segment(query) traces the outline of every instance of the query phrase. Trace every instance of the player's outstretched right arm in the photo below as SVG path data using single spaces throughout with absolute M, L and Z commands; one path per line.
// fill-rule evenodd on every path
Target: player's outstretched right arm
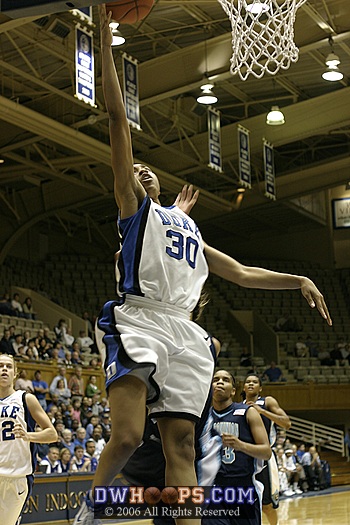
M 136 213 L 139 204 L 145 196 L 145 192 L 141 185 L 134 176 L 132 146 L 131 135 L 126 115 L 122 92 L 117 74 L 111 47 L 112 41 L 112 34 L 109 25 L 111 18 L 111 13 L 106 14 L 106 9 L 104 4 L 99 6 L 102 71 L 102 85 L 106 107 L 109 117 L 109 124 L 111 149 L 112 167 L 114 175 L 114 188 L 115 198 L 122 217 L 130 216 Z

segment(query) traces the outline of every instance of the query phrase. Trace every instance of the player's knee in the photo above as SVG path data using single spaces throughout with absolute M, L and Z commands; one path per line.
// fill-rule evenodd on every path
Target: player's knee
M 115 439 L 111 436 L 109 443 L 109 450 L 111 458 L 115 457 L 116 458 L 124 457 L 129 458 L 138 447 L 141 443 L 142 437 L 139 433 L 130 431 L 131 432 L 118 434 Z
M 171 446 L 170 449 L 170 454 L 175 457 L 184 459 L 184 460 L 189 462 L 193 462 L 195 458 L 194 441 L 194 437 L 192 432 L 185 432 L 178 435 L 177 438 Z

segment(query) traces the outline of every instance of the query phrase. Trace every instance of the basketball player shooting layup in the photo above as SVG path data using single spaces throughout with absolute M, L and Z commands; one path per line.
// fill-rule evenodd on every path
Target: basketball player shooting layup
M 13 386 L 17 371 L 15 362 L 12 356 L 5 354 L 0 354 L 0 425 L 1 429 L 0 438 L 1 443 L 0 454 L 0 524 L 15 525 L 21 513 L 23 507 L 31 491 L 36 455 L 34 443 L 49 443 L 57 441 L 57 433 L 47 415 L 34 395 L 21 390 L 15 391 Z M 42 430 L 35 432 L 35 422 L 39 425 Z
M 157 420 L 166 460 L 166 484 L 174 486 L 196 486 L 194 464 L 194 424 L 200 416 L 207 397 L 213 371 L 213 361 L 206 332 L 188 318 L 198 300 L 209 271 L 227 280 L 248 288 L 277 289 L 300 289 L 311 307 L 316 307 L 328 323 L 332 324 L 324 298 L 312 281 L 305 277 L 268 271 L 264 269 L 244 266 L 228 256 L 204 244 L 197 226 L 192 219 L 177 207 L 163 208 L 159 203 L 160 188 L 158 179 L 149 167 L 141 164 L 134 165 L 130 132 L 111 48 L 112 36 L 109 26 L 111 17 L 103 5 L 99 7 L 101 36 L 102 82 L 106 106 L 109 116 L 111 151 L 115 197 L 119 210 L 119 228 L 122 239 L 122 248 L 118 264 L 120 275 L 119 287 L 123 300 L 106 303 L 99 317 L 98 326 L 104 333 L 103 341 L 106 348 L 106 382 L 111 406 L 112 435 L 102 453 L 92 486 L 109 486 L 141 441 L 144 429 L 146 401 L 149 405 L 151 416 Z M 75 524 L 94 524 L 93 490 L 76 515 Z M 181 525 L 187 523 L 187 519 L 180 519 Z

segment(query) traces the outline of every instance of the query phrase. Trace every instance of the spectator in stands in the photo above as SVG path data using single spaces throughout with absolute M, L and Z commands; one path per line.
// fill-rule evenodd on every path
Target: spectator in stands
M 263 380 L 265 380 L 271 382 L 278 382 L 285 381 L 283 374 L 280 368 L 276 366 L 276 364 L 273 360 L 270 364 L 270 367 L 266 369 L 263 373 Z
M 36 360 L 37 359 L 39 358 L 39 353 L 38 349 L 35 344 L 35 339 L 30 339 L 27 346 L 26 351 L 30 350 Z
M 5 292 L 1 299 L 0 300 L 0 314 L 12 316 L 16 316 L 16 312 L 13 307 L 12 307 L 9 293 Z
M 298 456 L 300 463 L 302 458 L 305 453 L 305 444 L 303 443 L 301 443 L 298 448 L 296 452 L 297 458 Z
M 54 412 L 55 414 L 58 408 L 58 395 L 54 394 L 55 393 L 50 393 L 51 400 L 50 401 L 47 408 L 47 412 L 51 411 L 54 407 Z
M 59 438 L 58 443 L 60 443 L 62 438 L 62 433 L 64 430 L 65 429 L 63 419 L 60 418 L 60 415 L 58 411 L 57 413 L 57 417 L 55 421 L 54 426 L 56 430 L 58 437 Z
M 299 474 L 299 485 L 300 489 L 304 492 L 307 492 L 308 487 L 307 483 L 306 476 L 304 469 L 301 464 L 301 459 L 299 459 L 299 457 L 297 453 L 298 452 L 298 448 L 296 444 L 292 444 L 293 456 L 292 456 L 296 469 Z
M 252 357 L 247 347 L 243 347 L 242 350 L 242 352 L 240 356 L 240 366 L 245 367 L 252 366 Z
M 11 301 L 11 305 L 13 309 L 18 317 L 24 317 L 22 305 L 21 306 L 19 294 L 16 291 L 16 294 L 15 292 Z
M 295 353 L 295 357 L 301 357 L 301 358 L 305 357 L 309 357 L 309 351 L 308 347 L 303 340 L 302 336 L 299 336 L 297 341 L 295 344 L 295 349 L 294 347 Z
M 8 329 L 4 329 L 4 334 L 1 340 L 0 341 L 0 353 L 15 356 L 15 352 L 12 345 L 10 338 L 10 330 Z
M 74 441 L 74 445 L 79 445 L 83 447 L 85 450 L 86 440 L 87 442 L 86 433 L 86 429 L 83 427 L 81 426 L 77 428 L 76 433 L 76 437 Z
M 15 340 L 12 342 L 12 346 L 16 355 L 18 355 L 18 350 L 20 346 L 24 346 L 23 342 L 23 338 L 22 334 L 17 333 L 15 336 Z
M 276 453 L 276 460 L 278 469 L 279 483 L 280 488 L 279 489 L 280 494 L 287 496 L 291 496 L 295 493 L 290 489 L 287 476 L 286 461 L 286 457 L 284 453 L 284 448 L 279 448 Z
M 16 356 L 20 361 L 30 361 L 33 356 L 32 352 L 29 352 L 29 355 L 28 355 L 24 346 L 22 345 L 18 347 L 18 350 Z
M 110 410 L 109 408 L 106 408 L 102 415 L 101 419 L 102 435 L 102 436 L 107 443 L 110 436 L 111 429 Z
M 32 381 L 29 379 L 27 379 L 27 374 L 26 370 L 22 369 L 19 373 L 19 376 L 15 383 L 15 390 L 23 390 L 27 392 L 35 394 L 34 393 L 34 389 Z
M 312 357 L 317 357 L 318 355 L 318 343 L 315 341 L 314 341 L 310 335 L 308 335 L 305 341 L 305 343 L 309 350 L 309 356 Z
M 50 335 L 50 331 L 48 327 L 44 327 L 43 330 L 43 336 L 41 338 L 45 340 L 48 345 L 53 346 L 54 342 L 51 338 Z
M 66 373 L 67 371 L 65 366 L 60 366 L 58 369 L 58 373 L 53 379 L 50 385 L 50 392 L 51 394 L 54 393 L 55 388 L 56 389 L 58 381 L 61 379 L 63 379 L 65 388 L 68 388 L 68 385 L 66 377 Z
M 43 360 L 47 360 L 50 358 L 50 354 L 52 347 L 52 345 L 48 344 L 45 339 L 40 339 L 38 349 L 39 359 Z
M 62 467 L 59 458 L 59 451 L 58 447 L 54 446 L 50 446 L 48 454 L 44 457 L 40 463 L 40 471 L 49 474 L 56 473 L 54 474 L 62 473 Z
M 61 446 L 60 448 L 66 447 L 65 448 L 69 449 L 69 450 L 72 456 L 74 453 L 74 445 L 75 447 L 73 440 L 72 431 L 67 428 L 62 429 Z
M 86 443 L 86 449 L 85 456 L 89 461 L 89 471 L 91 472 L 95 472 L 98 462 L 97 458 L 95 456 L 96 445 L 94 440 L 92 439 L 88 439 Z
M 81 403 L 81 418 L 82 424 L 85 428 L 87 426 L 88 420 L 91 416 L 92 408 L 91 410 L 92 402 L 92 398 L 88 398 L 87 396 L 84 396 Z M 89 417 L 88 415 L 88 410 L 90 413 Z
M 101 454 L 106 444 L 105 440 L 102 436 L 102 429 L 101 425 L 97 425 L 94 429 L 92 434 L 92 438 L 95 442 L 96 448 L 95 453 L 95 457 L 99 460 Z
M 297 468 L 296 464 L 294 461 L 293 452 L 293 448 L 288 448 L 284 451 L 286 458 L 286 473 L 288 481 L 289 486 L 293 492 L 293 494 L 301 495 L 304 492 L 299 488 L 300 472 Z
M 99 415 L 102 415 L 103 411 L 104 413 L 107 408 L 109 411 L 109 406 L 108 399 L 104 397 L 98 403 L 98 411 Z
M 32 300 L 30 297 L 26 297 L 23 303 L 22 304 L 22 308 L 24 317 L 28 319 L 35 320 L 36 318 L 36 312 L 35 312 L 32 304 Z
M 89 471 L 90 463 L 90 459 L 88 458 L 84 455 L 85 451 L 84 447 L 80 446 L 81 445 L 76 445 L 74 449 L 74 455 L 71 460 L 71 471 L 74 472 L 85 472 Z
M 95 353 L 97 352 L 92 352 L 92 348 L 93 346 L 94 351 L 96 346 L 92 338 L 88 336 L 84 330 L 79 331 L 79 336 L 77 339 L 77 343 L 79 344 L 79 348 L 81 352 L 86 353 L 86 352 L 91 353 Z
M 70 402 L 71 394 L 71 392 L 69 388 L 64 386 L 64 381 L 63 379 L 59 379 L 56 386 L 55 390 L 52 392 L 58 395 L 58 402 L 62 402 L 66 405 Z
M 71 429 L 72 429 L 73 421 L 74 417 L 73 412 L 73 407 L 71 403 L 68 403 L 66 406 L 64 411 L 62 415 L 63 415 L 63 419 L 65 427 Z M 78 421 L 78 425 L 79 427 L 79 423 Z
M 350 428 L 348 428 L 344 435 L 344 445 L 348 447 L 349 455 L 350 457 Z
M 76 439 L 76 434 L 79 427 L 81 426 L 79 421 L 77 419 L 73 419 L 72 421 L 71 428 L 74 440 Z
M 320 458 L 315 446 L 311 446 L 307 453 L 306 451 L 301 460 L 301 463 L 304 469 L 306 476 L 309 488 L 309 490 L 314 491 L 319 490 L 322 483 L 322 467 Z
M 102 368 L 101 367 L 101 360 L 99 358 L 95 357 L 89 361 L 89 368 L 98 369 Z
M 69 327 L 68 326 L 64 332 L 62 343 L 65 347 L 67 349 L 71 351 L 72 351 L 75 338 L 72 334 L 72 329 Z
M 296 332 L 298 332 L 302 330 L 302 329 L 298 322 L 296 318 L 292 316 L 287 312 L 285 312 L 281 317 L 277 319 L 275 326 L 275 331 Z
M 64 447 L 60 450 L 59 455 L 60 464 L 61 464 L 62 473 L 66 473 L 70 472 L 71 463 L 71 459 L 72 455 L 70 450 L 69 449 Z
M 89 378 L 88 383 L 86 387 L 85 395 L 88 397 L 93 397 L 95 393 L 96 394 L 100 394 L 101 392 L 97 385 L 97 379 L 96 375 L 91 375 Z
M 34 378 L 32 382 L 34 390 L 34 393 L 43 409 L 46 411 L 47 407 L 46 395 L 49 391 L 47 382 L 43 380 L 42 379 L 41 371 L 40 370 L 36 370 L 34 374 Z
M 100 419 L 98 415 L 92 415 L 88 424 L 86 427 L 86 435 L 87 439 L 88 439 L 92 438 L 93 432 L 95 427 L 100 424 Z
M 82 358 L 81 360 L 81 355 L 79 350 L 75 348 L 72 352 L 71 355 L 71 361 L 72 365 L 82 365 L 83 363 Z M 77 344 L 75 342 L 73 346 Z
M 72 399 L 73 401 L 76 397 L 80 400 L 82 400 L 84 393 L 84 380 L 82 376 L 82 368 L 80 365 L 76 365 L 74 369 L 74 372 L 68 382 L 68 388 L 70 388 L 72 395 Z
M 54 328 L 54 332 L 56 337 L 56 341 L 58 341 L 62 343 L 64 342 L 64 337 L 66 333 L 67 329 L 67 324 L 65 319 L 60 319 L 57 324 Z
M 95 393 L 92 397 L 92 406 L 91 404 L 92 414 L 95 415 L 100 416 L 99 405 L 100 394 L 99 393 Z
M 73 413 L 73 418 L 78 420 L 81 424 L 82 423 L 81 414 L 81 402 L 79 398 L 75 398 L 72 402 L 73 410 L 72 415 Z

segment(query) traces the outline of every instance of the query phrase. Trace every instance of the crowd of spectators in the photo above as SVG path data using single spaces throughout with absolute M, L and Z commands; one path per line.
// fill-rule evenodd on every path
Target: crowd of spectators
M 58 434 L 58 439 L 56 443 L 38 445 L 37 459 L 38 463 L 37 471 L 42 473 L 91 472 L 95 471 L 102 451 L 109 439 L 111 434 L 110 411 L 107 398 L 101 398 L 101 392 L 97 387 L 96 375 L 91 375 L 85 385 L 81 365 L 76 365 L 73 374 L 67 379 L 67 366 L 61 365 L 58 369 L 57 374 L 52 380 L 50 384 L 43 380 L 40 369 L 35 371 L 32 379 L 27 378 L 27 372 L 22 369 L 15 385 L 15 389 L 23 389 L 34 394 L 48 415 Z
M 282 431 L 278 436 L 276 443 L 273 449 L 276 455 L 279 476 L 280 494 L 287 497 L 301 495 L 306 492 L 322 490 L 330 486 L 330 471 L 328 462 L 321 460 L 319 453 L 314 445 L 307 446 L 302 442 L 298 446 L 290 441 Z

